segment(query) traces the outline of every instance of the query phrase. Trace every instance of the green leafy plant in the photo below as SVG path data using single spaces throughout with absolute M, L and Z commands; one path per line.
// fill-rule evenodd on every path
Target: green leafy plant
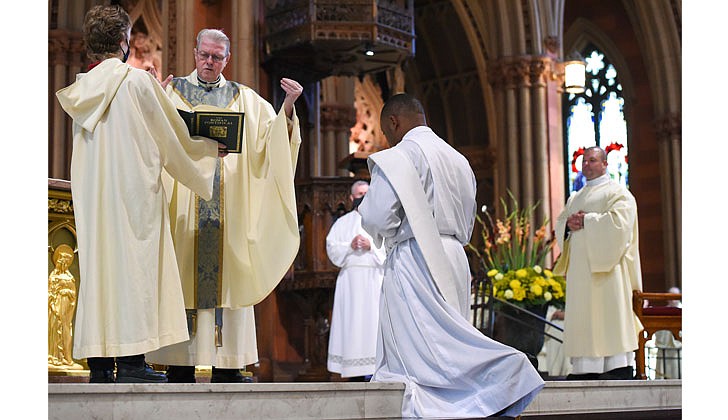
M 514 196 L 508 192 L 511 202 L 510 211 L 505 199 L 500 200 L 506 218 L 494 220 L 485 210 L 485 221 L 480 215 L 476 215 L 476 220 L 480 224 L 483 244 L 481 250 L 471 243 L 466 244 L 467 248 L 477 259 L 493 285 L 493 295 L 520 307 L 551 305 L 564 307 L 566 286 L 564 277 L 554 275 L 550 270 L 542 268 L 546 257 L 555 244 L 555 238 L 546 236 L 548 219 L 544 220 L 535 231 L 531 225 L 532 216 L 539 203 L 521 209 Z

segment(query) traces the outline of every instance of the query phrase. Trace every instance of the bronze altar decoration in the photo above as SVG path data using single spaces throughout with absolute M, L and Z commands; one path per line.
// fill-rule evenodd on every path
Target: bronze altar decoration
M 48 242 L 49 262 L 48 289 L 48 373 L 61 374 L 65 372 L 84 370 L 85 366 L 73 360 L 73 324 L 78 294 L 79 280 L 79 271 L 76 253 L 76 234 L 72 200 L 70 190 L 70 182 L 63 180 L 49 179 L 48 208 Z

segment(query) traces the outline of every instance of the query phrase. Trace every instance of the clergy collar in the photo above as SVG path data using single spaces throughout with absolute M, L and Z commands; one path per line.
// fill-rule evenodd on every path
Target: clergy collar
M 610 177 L 609 173 L 605 173 L 605 174 L 599 177 L 589 180 L 586 181 L 586 186 L 595 186 L 603 184 L 609 182 L 611 178 Z
M 212 90 L 211 89 L 219 87 L 219 85 L 221 81 L 221 75 L 219 75 L 217 79 L 213 82 L 207 82 L 203 80 L 198 76 L 197 77 L 197 81 L 199 85 L 200 86 L 204 88 L 208 91 Z
M 411 129 L 403 136 L 403 140 L 409 137 L 418 133 L 429 131 L 432 132 L 432 129 L 428 126 L 424 125 L 420 125 L 415 127 Z

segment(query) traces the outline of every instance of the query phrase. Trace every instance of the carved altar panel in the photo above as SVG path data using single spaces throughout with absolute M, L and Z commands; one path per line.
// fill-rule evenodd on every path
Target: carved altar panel
M 48 206 L 48 348 L 48 368 L 50 374 L 64 374 L 65 372 L 85 369 L 85 364 L 73 360 L 73 327 L 75 320 L 76 306 L 80 281 L 80 276 L 77 251 L 77 237 L 69 181 L 49 179 Z
M 325 241 L 329 230 L 335 219 L 347 212 L 350 208 L 349 198 L 351 185 L 354 179 L 346 177 L 333 177 L 329 178 L 313 178 L 308 181 L 298 183 L 296 187 L 297 206 L 299 218 L 299 228 L 301 235 L 301 243 L 298 254 L 294 263 L 294 272 L 291 278 L 283 280 L 279 286 L 280 290 L 291 290 L 334 287 L 338 270 L 328 259 Z
M 162 19 L 162 2 L 158 0 L 125 0 L 120 3 L 128 13 L 132 23 L 132 30 L 130 42 L 130 54 L 127 63 L 133 67 L 146 70 L 153 66 L 157 69 L 159 81 L 163 76 L 162 72 L 163 66 L 162 50 L 164 42 L 164 33 Z
M 388 148 L 389 144 L 384 136 L 380 127 L 380 113 L 384 104 L 381 88 L 373 81 L 372 77 L 368 75 L 361 80 L 357 79 L 355 82 L 355 101 L 354 106 L 356 110 L 356 124 L 350 129 L 351 133 L 350 142 L 350 151 L 355 152 L 364 152 L 373 153 Z

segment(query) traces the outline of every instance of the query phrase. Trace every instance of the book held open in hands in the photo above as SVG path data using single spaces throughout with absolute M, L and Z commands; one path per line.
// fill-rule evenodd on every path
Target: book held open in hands
M 230 111 L 226 109 L 208 105 L 198 105 L 191 111 L 187 111 L 178 109 L 179 114 L 185 122 L 191 136 L 202 136 L 216 141 L 225 145 L 228 153 L 241 153 L 243 142 L 244 113 Z

